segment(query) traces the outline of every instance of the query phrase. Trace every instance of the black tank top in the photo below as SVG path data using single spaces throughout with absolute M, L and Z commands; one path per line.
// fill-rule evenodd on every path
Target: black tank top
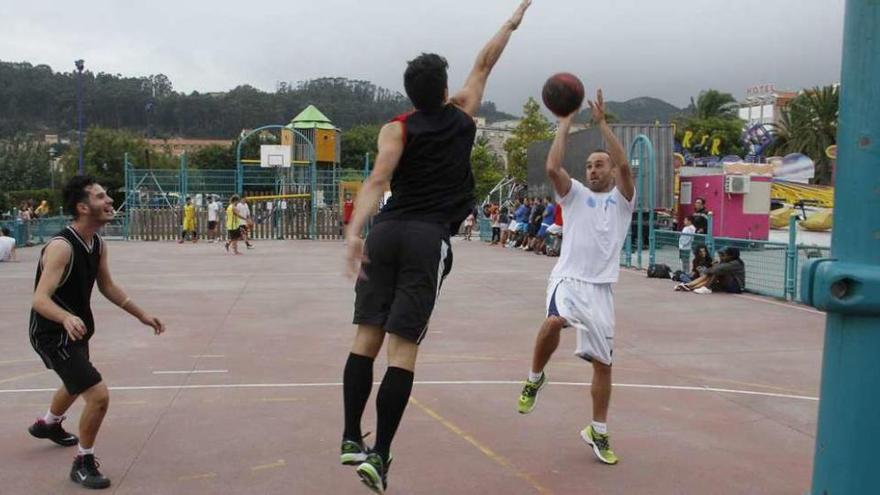
M 82 319 L 87 328 L 86 340 L 91 337 L 94 332 L 94 320 L 90 305 L 91 294 L 97 276 L 102 247 L 102 240 L 96 233 L 89 244 L 70 226 L 69 226 L 56 235 L 52 240 L 63 239 L 69 243 L 71 248 L 71 256 L 60 283 L 51 299 L 62 308 Z M 30 326 L 33 333 L 38 334 L 66 333 L 62 325 L 44 317 L 32 309 L 30 317 Z M 35 284 L 35 290 L 39 282 L 43 271 L 41 251 L 40 261 L 37 268 Z
M 414 220 L 445 224 L 454 234 L 473 207 L 474 201 L 474 181 L 470 158 L 477 128 L 472 118 L 456 106 L 449 104 L 439 110 L 431 112 L 417 111 L 399 116 L 391 122 L 401 122 L 404 130 L 404 150 L 391 181 L 391 196 L 376 218 L 376 222 L 387 220 Z

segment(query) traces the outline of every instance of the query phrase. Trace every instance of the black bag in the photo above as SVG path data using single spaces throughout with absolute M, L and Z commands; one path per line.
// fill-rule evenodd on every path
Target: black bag
M 658 278 L 669 279 L 672 273 L 670 267 L 667 265 L 657 263 L 659 264 L 653 264 L 648 267 L 647 274 L 648 278 Z

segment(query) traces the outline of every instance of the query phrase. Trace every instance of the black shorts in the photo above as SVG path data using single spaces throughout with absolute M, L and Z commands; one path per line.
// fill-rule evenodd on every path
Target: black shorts
M 242 235 L 241 230 L 239 229 L 235 229 L 233 230 L 228 230 L 227 232 L 229 240 L 237 240 L 241 239 Z
M 208 228 L 209 230 L 213 230 L 215 229 L 217 225 L 217 221 L 208 221 Z
M 363 276 L 356 284 L 356 297 L 353 323 L 381 326 L 385 331 L 419 344 L 424 337 L 444 278 L 450 273 L 452 266 L 452 256 L 448 226 L 417 221 L 388 220 L 374 225 L 366 239 L 365 252 L 368 262 L 362 266 Z
M 59 336 L 37 335 L 32 338 L 32 346 L 42 359 L 47 368 L 52 369 L 61 379 L 68 393 L 72 395 L 79 395 L 102 381 L 102 376 L 95 368 L 90 361 L 88 340 L 70 342 L 63 339 Z M 60 340 L 65 345 L 58 345 Z

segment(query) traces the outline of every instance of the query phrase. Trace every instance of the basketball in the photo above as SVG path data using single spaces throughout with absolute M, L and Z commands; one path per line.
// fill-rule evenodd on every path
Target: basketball
M 551 76 L 546 82 L 542 91 L 542 98 L 545 105 L 552 113 L 559 117 L 563 117 L 569 115 L 580 107 L 583 101 L 585 93 L 584 87 L 582 83 L 575 75 L 563 72 Z

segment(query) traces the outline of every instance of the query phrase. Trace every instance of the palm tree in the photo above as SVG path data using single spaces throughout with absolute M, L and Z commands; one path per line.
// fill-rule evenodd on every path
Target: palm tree
M 695 108 L 697 118 L 702 119 L 707 119 L 715 117 L 724 118 L 737 118 L 738 102 L 730 93 L 723 93 L 713 89 L 709 89 L 701 92 L 698 97 L 695 106 L 692 100 L 692 104 Z
M 831 180 L 830 162 L 825 153 L 827 147 L 836 144 L 837 127 L 839 107 L 839 89 L 833 86 L 826 86 L 821 88 L 817 87 L 803 92 L 781 111 L 780 119 L 773 127 L 776 140 L 772 148 L 774 154 L 802 153 L 813 159 L 816 164 L 816 182 L 826 184 Z

